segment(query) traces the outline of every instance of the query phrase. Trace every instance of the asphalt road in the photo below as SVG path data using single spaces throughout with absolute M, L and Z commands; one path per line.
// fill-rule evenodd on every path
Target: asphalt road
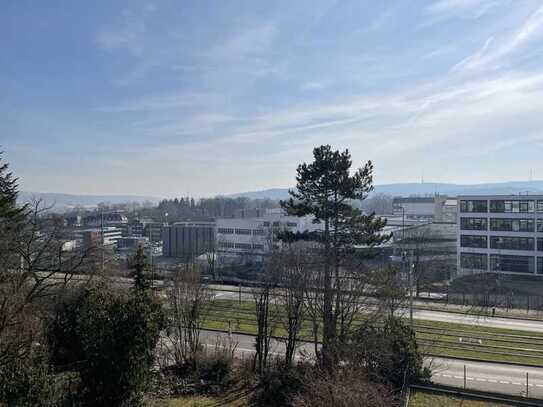
M 476 362 L 433 357 L 425 359 L 425 363 L 432 371 L 432 379 L 435 383 L 464 388 L 464 365 L 466 369 L 466 389 L 479 390 L 512 395 L 526 395 L 526 373 L 528 373 L 528 387 L 529 397 L 538 398 L 543 398 L 543 368 L 514 366 L 496 363 Z M 250 335 L 232 334 L 230 339 L 237 345 L 236 352 L 241 356 L 251 356 L 254 352 L 254 337 Z M 208 331 L 202 331 L 202 341 L 208 348 L 213 348 L 219 337 L 223 344 L 228 337 L 227 333 Z M 297 354 L 297 359 L 313 358 L 314 354 L 313 344 L 303 343 L 300 347 Z M 281 356 L 284 352 L 284 344 L 278 341 L 272 341 L 271 349 L 272 355 Z

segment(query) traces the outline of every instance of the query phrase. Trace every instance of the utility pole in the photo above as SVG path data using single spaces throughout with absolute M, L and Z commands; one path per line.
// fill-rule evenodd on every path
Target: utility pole
M 105 242 L 104 233 L 104 224 L 103 209 L 101 209 L 101 271 L 102 275 L 104 274 L 105 262 L 105 257 L 104 246 Z
M 409 263 L 408 274 L 409 294 L 409 311 L 410 325 L 412 329 L 413 327 L 413 295 L 412 278 L 412 274 L 414 266 L 412 262 L 412 257 Z

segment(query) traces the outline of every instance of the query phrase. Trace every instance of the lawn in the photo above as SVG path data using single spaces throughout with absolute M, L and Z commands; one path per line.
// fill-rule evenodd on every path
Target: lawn
M 506 404 L 460 397 L 434 392 L 417 390 L 412 392 L 409 402 L 409 407 L 429 407 L 427 406 L 435 407 L 439 406 L 440 407 L 511 407 L 515 404 Z
M 537 333 L 462 324 L 422 320 L 415 320 L 415 328 L 419 344 L 424 352 L 430 355 L 473 358 L 487 361 L 506 362 L 514 362 L 529 365 L 543 366 L 543 334 Z M 217 300 L 208 313 L 204 328 L 226 330 L 250 334 L 256 334 L 256 323 L 254 309 L 254 303 L 250 301 Z M 306 319 L 301 332 L 301 339 L 312 340 L 311 323 Z M 285 336 L 287 331 L 279 325 L 274 331 L 275 336 Z M 362 322 L 365 316 L 361 314 L 357 319 L 358 323 Z M 481 344 L 473 343 L 475 339 L 481 339 Z

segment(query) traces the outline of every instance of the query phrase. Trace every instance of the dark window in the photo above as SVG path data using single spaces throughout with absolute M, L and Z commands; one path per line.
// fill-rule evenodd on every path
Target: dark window
M 487 230 L 487 219 L 485 218 L 463 218 L 465 217 L 461 218 L 461 229 L 464 230 Z
M 538 219 L 537 222 L 537 231 L 539 232 L 543 232 L 543 219 Z
M 543 257 L 537 257 L 537 274 L 543 274 Z
M 539 213 L 543 213 L 543 201 L 539 200 L 537 202 L 537 212 Z
M 494 249 L 513 250 L 534 250 L 534 238 L 520 237 L 509 237 L 495 236 L 491 236 L 490 241 L 490 248 Z
M 463 212 L 469 212 L 484 213 L 488 211 L 487 208 L 487 201 L 485 200 L 464 200 L 460 201 L 460 211 Z
M 297 225 L 297 223 L 295 222 L 287 222 L 287 226 L 290 227 L 296 227 Z
M 251 229 L 237 229 L 239 228 L 235 229 L 235 234 L 244 235 L 250 235 L 251 233 Z
M 253 249 L 258 250 L 262 250 L 264 249 L 264 245 L 262 244 L 253 244 L 252 247 Z
M 235 248 L 238 249 L 243 249 L 248 250 L 252 248 L 252 245 L 249 243 L 235 243 Z
M 461 267 L 466 269 L 487 270 L 488 268 L 487 260 L 488 258 L 486 254 L 476 253 L 461 253 Z
M 534 257 L 528 256 L 500 255 L 491 254 L 490 257 L 490 266 L 492 271 L 502 271 L 520 273 L 534 273 Z
M 252 232 L 253 235 L 264 235 L 265 233 L 266 232 L 262 229 L 254 229 Z
M 467 235 L 461 235 L 461 247 L 481 248 L 485 248 L 486 249 L 488 247 L 487 242 L 487 236 Z
M 543 238 L 537 238 L 537 250 L 539 251 L 543 251 Z
M 218 228 L 218 233 L 225 234 L 232 234 L 234 233 L 234 229 L 232 228 Z
M 490 200 L 490 212 L 499 213 L 530 213 L 534 212 L 534 200 Z
M 490 218 L 490 230 L 495 231 L 503 231 L 526 232 L 534 232 L 534 219 L 519 219 L 497 218 Z

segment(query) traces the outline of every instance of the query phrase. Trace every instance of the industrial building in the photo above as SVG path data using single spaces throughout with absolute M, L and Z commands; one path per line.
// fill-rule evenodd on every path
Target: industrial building
M 178 222 L 172 225 L 162 227 L 162 242 L 163 240 L 162 253 L 164 257 L 174 257 L 191 259 L 199 256 L 207 252 L 213 252 L 215 248 L 216 235 L 215 230 L 215 222 L 203 221 L 188 221 L 184 222 Z
M 393 199 L 393 214 L 396 216 L 401 216 L 408 220 L 426 221 L 440 223 L 455 223 L 457 215 L 457 199 L 444 196 L 437 195 L 432 197 L 397 197 Z
M 494 196 L 464 196 L 458 197 L 459 207 L 457 229 L 457 246 L 458 254 L 457 258 L 458 276 L 487 272 L 514 275 L 543 275 L 543 195 L 496 195 Z

